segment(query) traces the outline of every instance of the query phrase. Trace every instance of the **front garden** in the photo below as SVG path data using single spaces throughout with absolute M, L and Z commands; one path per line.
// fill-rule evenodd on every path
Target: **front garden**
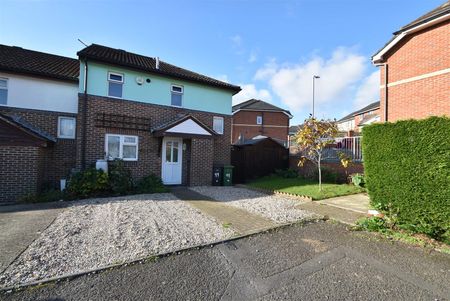
M 364 188 L 351 184 L 322 183 L 322 191 L 319 190 L 319 185 L 317 180 L 301 178 L 297 176 L 289 178 L 284 177 L 280 175 L 273 175 L 261 178 L 249 183 L 248 186 L 263 189 L 282 192 L 310 197 L 314 200 L 318 200 L 364 192 Z

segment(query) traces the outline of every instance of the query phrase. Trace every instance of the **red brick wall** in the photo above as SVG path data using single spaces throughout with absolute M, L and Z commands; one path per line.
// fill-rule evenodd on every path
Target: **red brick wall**
M 94 164 L 96 160 L 104 158 L 106 134 L 122 134 L 135 135 L 139 137 L 139 148 L 138 161 L 132 162 L 124 162 L 125 166 L 130 168 L 135 178 L 140 178 L 151 173 L 161 176 L 161 168 L 160 139 L 152 136 L 150 129 L 178 118 L 181 115 L 190 114 L 212 129 L 214 116 L 224 117 L 224 134 L 211 139 L 192 139 L 189 146 L 191 155 L 190 162 L 190 169 L 191 173 L 187 175 L 187 164 L 189 160 L 183 156 L 183 177 L 184 181 L 190 180 L 191 185 L 204 185 L 211 184 L 212 164 L 230 164 L 231 116 L 218 114 L 150 104 L 89 95 L 88 100 L 87 122 L 86 161 L 88 165 Z M 118 114 L 128 116 L 150 118 L 149 130 L 141 130 L 99 127 L 95 125 L 96 113 Z M 79 94 L 79 108 L 77 142 L 77 167 L 81 168 L 81 130 L 83 114 L 84 94 Z
M 385 58 L 388 65 L 388 83 L 392 83 L 414 77 L 450 68 L 450 57 L 449 53 L 450 45 L 450 20 L 411 35 L 407 37 L 386 54 Z M 394 121 L 402 119 L 415 118 L 419 119 L 434 115 L 435 116 L 450 115 L 450 73 L 434 76 L 388 87 L 388 121 Z M 380 88 L 380 111 L 381 120 L 385 122 L 385 93 L 384 88 Z M 381 75 L 380 84 L 384 85 L 385 68 L 381 67 Z
M 42 156 L 40 147 L 16 146 L 0 146 L 0 202 L 12 202 L 16 201 L 26 194 L 34 194 L 38 192 L 42 173 Z
M 57 139 L 56 143 L 48 147 L 43 154 L 43 169 L 44 169 L 41 180 L 43 184 L 48 185 L 51 187 L 59 188 L 59 180 L 67 177 L 75 166 L 76 148 L 76 139 Z M 15 115 L 20 116 L 34 126 L 56 138 L 57 136 L 57 125 L 59 116 L 65 116 L 76 117 L 75 114 L 56 112 L 43 111 L 37 110 L 0 107 L 0 113 L 8 115 Z M 16 171 L 20 172 L 19 167 Z
M 362 163 L 351 163 L 346 170 L 339 162 L 321 162 L 321 168 L 328 169 L 338 174 L 338 181 L 344 183 L 348 182 L 348 176 L 355 173 L 364 173 L 364 167 Z M 297 170 L 300 175 L 306 178 L 312 178 L 316 175 L 317 171 L 317 166 L 308 160 L 302 167 L 299 167 L 298 164 L 300 157 L 299 155 L 290 155 L 289 160 L 289 165 L 291 169 Z
M 239 111 L 233 115 L 232 143 L 236 142 L 241 134 L 243 135 L 245 139 L 250 139 L 256 136 L 261 135 L 285 141 L 287 140 L 289 125 L 289 118 L 286 114 L 278 112 L 247 111 Z M 256 120 L 257 116 L 263 116 L 263 125 L 256 125 Z

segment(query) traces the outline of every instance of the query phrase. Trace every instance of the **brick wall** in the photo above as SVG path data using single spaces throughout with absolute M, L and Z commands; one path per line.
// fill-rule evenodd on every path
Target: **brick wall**
M 190 179 L 192 185 L 211 184 L 212 164 L 230 164 L 230 158 L 231 116 L 164 106 L 150 104 L 132 101 L 115 99 L 104 97 L 88 95 L 87 105 L 86 163 L 90 165 L 95 164 L 96 160 L 105 158 L 105 134 L 116 134 L 135 135 L 139 137 L 139 146 L 138 161 L 123 163 L 131 169 L 133 177 L 140 178 L 151 173 L 161 176 L 161 163 L 160 138 L 153 137 L 150 130 L 143 130 L 125 129 L 110 127 L 98 127 L 95 123 L 96 113 L 103 113 L 146 118 L 150 119 L 149 129 L 174 120 L 180 116 L 189 113 L 212 129 L 214 116 L 220 116 L 224 118 L 224 134 L 212 139 L 200 139 L 203 143 L 197 142 L 197 139 L 191 139 L 190 146 L 191 160 L 190 175 L 186 174 L 188 160 L 183 156 L 183 180 Z M 84 94 L 79 94 L 79 108 L 77 142 L 77 167 L 81 168 L 81 127 L 83 123 Z
M 57 139 L 57 142 L 43 151 L 43 172 L 41 176 L 41 180 L 44 185 L 57 188 L 59 185 L 59 180 L 62 178 L 67 178 L 71 170 L 75 166 L 76 148 L 76 139 Z M 20 116 L 34 126 L 56 138 L 57 136 L 57 125 L 59 116 L 77 117 L 75 114 L 26 109 L 4 107 L 0 107 L 0 113 L 8 115 L 15 115 Z M 20 168 L 16 170 L 20 173 Z
M 450 44 L 450 20 L 413 34 L 402 41 L 386 54 L 386 61 L 388 65 L 388 83 L 392 83 L 433 72 L 450 68 L 449 50 Z M 450 73 L 438 75 L 388 87 L 388 121 L 394 121 L 402 119 L 415 118 L 419 119 L 434 115 L 437 116 L 450 115 L 450 91 L 449 87 L 450 79 Z M 381 120 L 385 122 L 385 114 L 384 110 L 385 102 L 385 94 L 384 88 L 380 88 L 380 111 Z M 381 67 L 381 72 L 380 84 L 384 85 L 385 68 Z
M 42 175 L 42 156 L 40 147 L 14 146 L 0 146 L 0 181 L 1 185 L 0 190 L 0 202 L 12 202 L 27 194 L 33 193 L 37 193 L 41 184 L 40 180 Z
M 362 163 L 351 163 L 346 170 L 339 162 L 321 162 L 322 171 L 324 169 L 332 170 L 330 171 L 337 173 L 339 182 L 344 183 L 348 182 L 348 176 L 355 173 L 364 173 L 364 167 Z M 317 173 L 317 166 L 309 161 L 305 162 L 304 166 L 300 167 L 299 168 L 298 163 L 301 155 L 293 155 L 291 154 L 289 158 L 289 167 L 293 169 L 298 171 L 299 175 L 300 175 L 306 178 L 313 178 Z
M 285 141 L 287 140 L 289 125 L 289 118 L 286 114 L 279 112 L 248 111 L 239 111 L 233 115 L 233 120 L 232 143 L 236 142 L 241 134 L 243 135 L 245 139 L 250 139 L 256 136 L 261 135 Z M 256 123 L 257 116 L 263 116 L 263 125 L 257 125 Z

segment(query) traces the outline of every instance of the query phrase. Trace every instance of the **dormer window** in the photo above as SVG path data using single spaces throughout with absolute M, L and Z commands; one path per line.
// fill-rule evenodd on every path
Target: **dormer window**
M 184 90 L 183 86 L 175 85 L 171 85 L 171 105 L 173 106 L 177 106 L 181 107 L 182 105 L 182 98 Z
M 111 72 L 108 72 L 108 84 L 109 82 L 108 91 L 108 96 L 118 98 L 122 98 L 123 82 L 124 84 L 123 74 Z

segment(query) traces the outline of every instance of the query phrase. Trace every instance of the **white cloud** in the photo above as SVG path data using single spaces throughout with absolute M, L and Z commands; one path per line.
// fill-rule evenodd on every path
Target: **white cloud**
M 232 42 L 235 47 L 240 47 L 242 44 L 242 37 L 239 35 L 235 35 L 230 38 Z
M 357 89 L 355 98 L 354 103 L 355 109 L 361 108 L 380 99 L 380 92 L 379 88 L 380 84 L 380 76 L 379 69 L 365 78 L 364 79 L 361 84 Z
M 256 99 L 260 99 L 265 101 L 269 101 L 273 98 L 272 97 L 269 91 L 265 89 L 257 89 L 255 85 L 253 84 L 247 84 L 243 85 L 240 85 L 242 89 L 239 93 L 233 96 L 233 105 L 243 102 L 253 98 Z
M 316 80 L 315 99 L 317 105 L 329 105 L 335 102 L 339 102 L 351 98 L 355 89 L 355 85 L 364 75 L 366 67 L 366 58 L 354 52 L 351 48 L 339 47 L 332 54 L 330 58 L 326 59 L 316 56 L 306 63 L 278 65 L 275 60 L 271 60 L 262 68 L 256 72 L 254 80 L 266 80 L 273 91 L 292 111 L 297 112 L 302 110 L 311 111 L 312 101 L 312 76 L 316 74 L 322 78 Z
M 216 79 L 221 81 L 224 82 L 229 83 L 229 80 L 227 75 L 226 74 L 223 74 L 219 75 L 215 77 Z

